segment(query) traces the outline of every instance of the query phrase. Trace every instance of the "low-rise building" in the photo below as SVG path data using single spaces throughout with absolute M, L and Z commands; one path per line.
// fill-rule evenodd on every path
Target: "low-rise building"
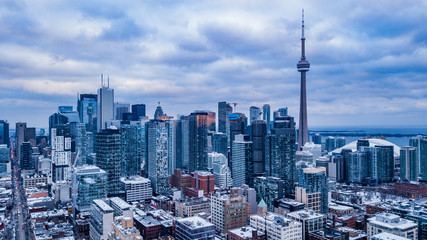
M 178 219 L 175 222 L 175 238 L 178 240 L 211 240 L 215 239 L 215 226 L 211 223 L 200 217 L 195 216 L 193 217 Z
M 114 219 L 114 223 L 112 225 L 112 232 L 110 233 L 109 240 L 130 240 L 128 239 L 137 240 L 141 240 L 143 239 L 140 234 L 138 230 L 133 226 L 133 219 L 128 217 L 119 216 Z
M 326 222 L 326 215 L 325 215 L 312 211 L 300 210 L 302 211 L 297 211 L 289 213 L 288 212 L 285 216 L 289 218 L 297 221 L 301 223 L 303 231 L 302 232 L 302 238 L 300 239 L 309 239 L 309 233 L 315 231 L 320 230 L 325 226 Z
M 276 240 L 302 240 L 302 225 L 300 222 L 290 219 L 284 217 L 276 214 L 267 214 L 266 216 L 254 215 L 250 216 L 250 226 L 262 232 L 267 232 L 267 239 Z
M 250 226 L 246 226 L 246 227 L 239 228 L 237 229 L 229 230 L 227 234 L 227 240 L 266 240 L 267 238 L 264 232 L 257 230 L 257 229 Z
M 382 233 L 378 233 L 380 234 L 373 235 L 371 239 L 374 240 L 410 240 L 409 238 L 401 237 L 390 233 L 384 232 Z
M 413 240 L 418 240 L 418 225 L 412 221 L 403 219 L 396 215 L 388 213 L 380 213 L 373 217 L 368 219 L 367 228 L 368 238 L 371 239 L 375 235 L 384 232 L 390 233 L 398 236 L 407 238 Z
M 201 197 L 203 198 L 191 198 L 176 202 L 175 207 L 175 216 L 178 217 L 191 217 L 195 215 L 203 212 L 210 213 L 211 209 L 211 202 L 209 198 Z
M 127 202 L 131 202 L 138 201 L 145 202 L 150 199 L 151 199 L 153 190 L 151 187 L 151 183 L 149 179 L 138 176 L 132 176 L 130 177 L 124 177 L 120 179 L 120 181 L 122 185 L 122 189 L 125 193 L 125 199 Z
M 332 203 L 330 203 L 328 208 L 330 209 L 328 211 L 333 214 L 340 217 L 346 215 L 350 214 L 354 212 L 354 208 L 348 206 L 340 205 Z

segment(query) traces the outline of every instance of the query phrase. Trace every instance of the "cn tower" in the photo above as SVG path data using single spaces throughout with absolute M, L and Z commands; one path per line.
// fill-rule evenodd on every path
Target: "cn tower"
M 304 25 L 304 10 L 302 10 L 302 26 L 301 49 L 301 60 L 297 64 L 297 68 L 301 75 L 300 110 L 299 120 L 298 143 L 298 149 L 301 150 L 305 143 L 308 142 L 307 112 L 306 91 L 306 72 L 309 71 L 310 63 L 306 59 L 305 52 L 305 48 Z

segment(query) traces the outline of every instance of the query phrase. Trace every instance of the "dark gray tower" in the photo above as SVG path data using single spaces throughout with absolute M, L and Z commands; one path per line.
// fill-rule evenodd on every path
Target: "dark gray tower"
M 302 10 L 302 26 L 301 49 L 301 60 L 297 64 L 297 68 L 300 73 L 301 71 L 301 81 L 300 104 L 299 126 L 298 137 L 298 149 L 302 149 L 305 143 L 308 142 L 307 112 L 306 93 L 306 72 L 309 71 L 310 63 L 306 60 L 305 53 L 305 48 L 304 25 L 304 10 Z

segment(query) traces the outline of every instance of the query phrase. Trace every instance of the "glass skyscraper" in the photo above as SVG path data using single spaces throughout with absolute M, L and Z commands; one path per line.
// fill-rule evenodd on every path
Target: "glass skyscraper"
M 78 99 L 77 106 L 77 110 L 79 114 L 80 120 L 81 123 L 85 124 L 86 129 L 87 131 L 95 133 L 97 128 L 97 95 L 95 94 L 80 94 Z

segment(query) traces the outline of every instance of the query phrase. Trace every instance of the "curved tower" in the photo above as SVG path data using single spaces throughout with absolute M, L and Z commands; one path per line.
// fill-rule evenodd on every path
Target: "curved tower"
M 304 10 L 302 10 L 302 26 L 301 49 L 301 60 L 297 64 L 297 68 L 301 75 L 301 81 L 300 104 L 299 126 L 298 135 L 298 149 L 301 150 L 305 143 L 308 142 L 308 138 L 307 115 L 306 92 L 306 72 L 309 71 L 310 63 L 306 60 L 305 53 L 305 48 L 304 25 Z

